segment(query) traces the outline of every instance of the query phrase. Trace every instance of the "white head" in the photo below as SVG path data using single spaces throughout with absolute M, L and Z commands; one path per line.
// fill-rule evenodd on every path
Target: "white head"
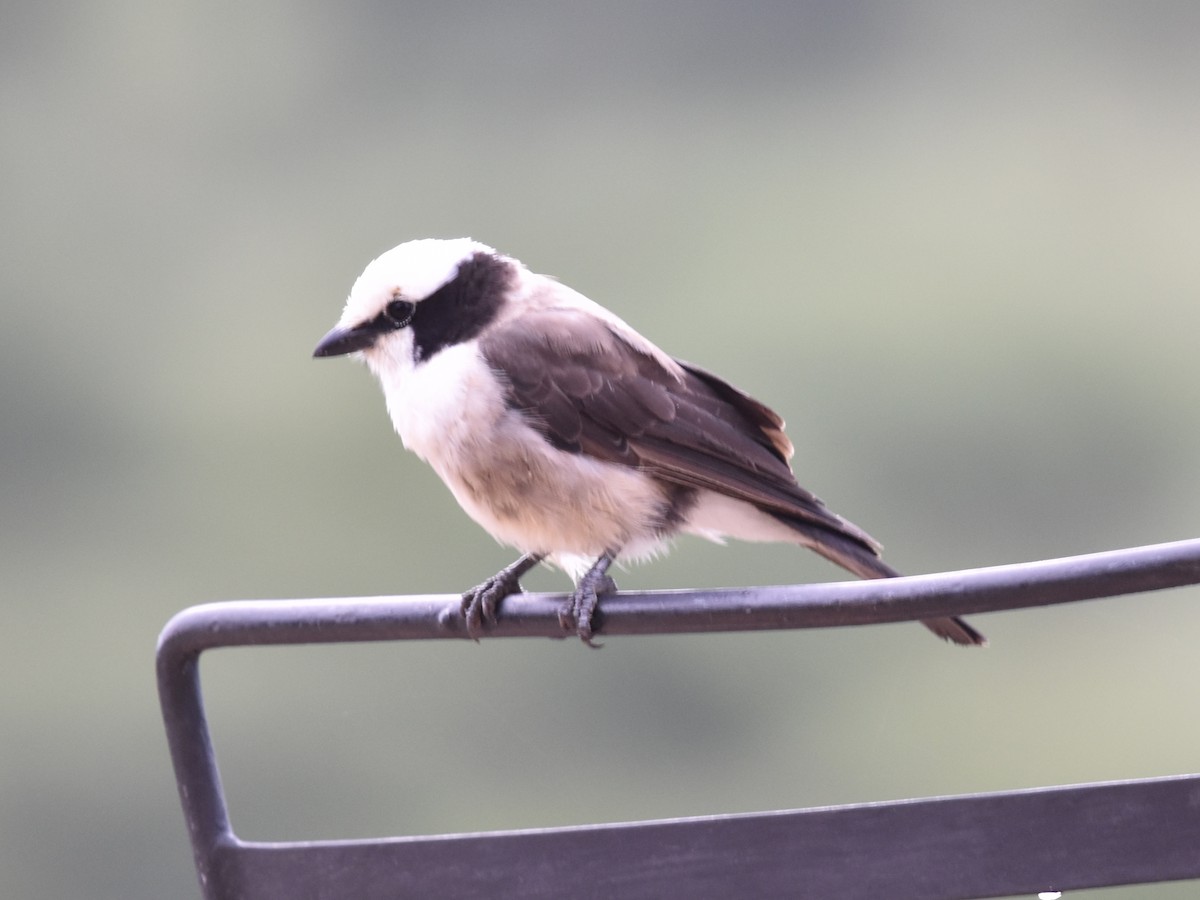
M 420 239 L 403 243 L 383 253 L 367 265 L 352 287 L 338 325 L 347 328 L 368 320 L 380 313 L 390 300 L 403 299 L 414 303 L 425 299 L 454 278 L 462 262 L 476 253 L 496 253 L 492 248 L 468 238 L 451 239 Z
M 318 357 L 360 353 L 374 370 L 384 357 L 406 356 L 410 363 L 421 362 L 446 347 L 475 337 L 496 315 L 504 303 L 518 263 L 497 253 L 493 248 L 468 238 L 411 240 L 384 253 L 370 263 L 354 283 L 337 326 L 322 339 L 313 353 Z

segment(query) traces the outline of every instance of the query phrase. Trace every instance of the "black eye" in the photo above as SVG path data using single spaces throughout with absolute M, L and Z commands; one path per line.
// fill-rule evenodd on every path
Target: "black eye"
M 404 300 L 394 299 L 386 304 L 383 314 L 383 318 L 396 329 L 404 328 L 410 321 L 415 311 L 415 304 Z

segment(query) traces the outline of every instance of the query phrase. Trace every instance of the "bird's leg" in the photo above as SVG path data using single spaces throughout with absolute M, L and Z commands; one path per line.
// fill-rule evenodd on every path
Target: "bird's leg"
M 598 595 L 616 592 L 616 584 L 606 572 L 614 561 L 615 554 L 610 551 L 602 555 L 580 579 L 567 604 L 560 610 L 559 619 L 564 629 L 574 630 L 582 641 L 590 646 L 600 646 L 592 641 L 592 618 L 598 602 Z
M 463 593 L 457 613 L 464 619 L 468 636 L 477 641 L 482 633 L 484 624 L 495 625 L 499 603 L 510 594 L 522 592 L 519 578 L 543 560 L 544 554 L 525 554 L 513 563 L 475 587 Z M 453 615 L 453 609 L 446 612 Z

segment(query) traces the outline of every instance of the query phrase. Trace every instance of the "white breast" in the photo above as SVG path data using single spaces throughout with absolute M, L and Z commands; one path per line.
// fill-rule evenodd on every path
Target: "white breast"
M 437 468 L 440 462 L 457 456 L 477 439 L 478 433 L 492 428 L 505 411 L 501 387 L 480 357 L 474 344 L 468 343 L 446 348 L 421 365 L 392 366 L 378 371 L 391 420 L 406 447 Z
M 401 354 L 381 355 L 367 360 L 383 384 L 389 414 L 406 447 L 428 462 L 445 482 L 466 512 L 498 540 L 527 552 L 557 555 L 574 554 L 595 557 L 613 549 L 640 556 L 660 544 L 657 533 L 664 506 L 664 491 L 652 478 L 636 470 L 557 450 L 548 444 L 521 414 L 505 407 L 502 385 L 481 358 L 472 342 L 444 349 L 416 367 Z

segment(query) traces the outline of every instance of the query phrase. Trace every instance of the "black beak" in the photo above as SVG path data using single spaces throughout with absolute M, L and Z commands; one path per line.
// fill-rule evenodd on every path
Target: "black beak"
M 313 358 L 330 357 L 344 355 L 365 349 L 373 345 L 379 334 L 378 330 L 360 327 L 346 329 L 335 328 L 324 336 L 313 351 Z

